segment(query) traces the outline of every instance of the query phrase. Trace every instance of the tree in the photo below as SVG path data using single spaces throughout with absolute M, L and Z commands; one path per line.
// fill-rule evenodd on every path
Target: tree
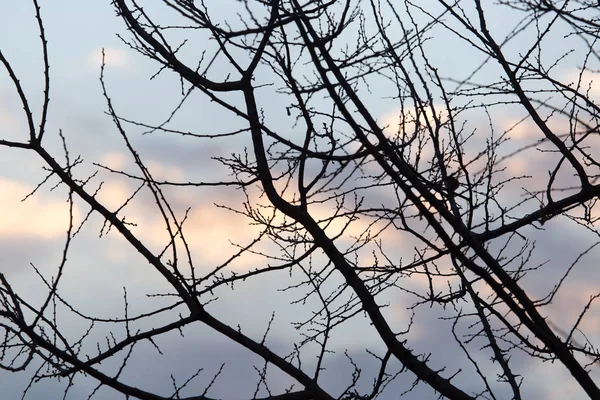
M 1 273 L 2 367 L 5 373 L 27 371 L 33 376 L 25 394 L 40 380 L 67 379 L 66 394 L 80 380 L 97 382 L 90 396 L 118 392 L 132 399 L 209 399 L 224 396 L 212 387 L 224 379 L 227 363 L 208 377 L 200 373 L 209 363 L 196 359 L 195 371 L 184 377 L 173 376 L 173 387 L 152 391 L 128 374 L 145 367 L 137 356 L 159 365 L 165 346 L 185 334 L 189 353 L 214 333 L 236 344 L 239 354 L 253 354 L 256 386 L 244 398 L 293 399 L 360 399 L 437 396 L 450 399 L 541 398 L 544 392 L 531 369 L 559 371 L 582 397 L 600 398 L 597 376 L 597 292 L 561 318 L 561 303 L 577 294 L 570 283 L 584 275 L 588 290 L 599 282 L 591 262 L 597 243 L 597 142 L 600 112 L 597 103 L 599 12 L 596 1 L 471 0 L 446 2 L 248 0 L 234 2 L 167 0 L 145 4 L 131 0 L 112 0 L 112 5 L 127 29 L 121 40 L 159 67 L 152 79 L 179 80 L 180 100 L 161 123 L 126 117 L 113 100 L 104 62 L 100 79 L 108 114 L 132 162 L 129 166 L 95 163 L 96 171 L 69 149 L 69 133 L 48 132 L 50 85 L 49 53 L 40 5 L 33 0 L 42 43 L 44 87 L 40 110 L 35 109 L 6 53 L 0 59 L 24 110 L 29 136 L 0 143 L 15 152 L 23 149 L 42 158 L 47 174 L 27 198 L 29 202 L 47 187 L 65 190 L 69 208 L 67 237 L 57 267 L 31 265 L 27 273 L 46 287 L 43 296 L 17 288 L 6 273 Z M 124 239 L 144 276 L 159 276 L 162 282 L 147 284 L 124 272 L 123 308 L 109 317 L 82 312 L 85 293 L 63 296 L 67 277 L 75 267 L 68 257 L 80 236 L 100 231 L 99 247 L 116 236 Z M 184 179 L 163 178 L 139 148 L 145 139 L 159 135 L 166 141 L 185 140 L 186 146 L 222 144 L 213 155 L 197 146 L 198 160 L 182 167 Z M 208 241 L 216 228 L 230 233 L 231 246 L 216 248 L 218 263 L 198 250 L 198 241 Z M 343 353 L 340 345 L 348 348 L 345 386 L 332 385 L 332 359 Z M 126 180 L 131 191 L 118 204 L 103 195 L 109 182 Z M 253 324 L 241 325 L 236 313 L 219 306 L 228 299 L 252 313 Z M 196 218 L 195 199 L 220 193 L 213 208 L 204 200 L 203 218 Z M 152 241 L 146 234 L 155 220 L 162 220 L 163 237 Z M 572 264 L 557 265 L 548 259 L 555 250 L 570 258 Z M 77 268 L 107 268 L 116 261 L 108 257 Z M 535 245 L 553 235 L 559 249 Z M 219 216 L 225 211 L 242 222 L 231 226 Z M 132 291 L 148 293 L 148 300 L 131 302 Z M 585 248 L 569 248 L 572 237 Z M 204 131 L 217 117 L 219 128 Z M 61 139 L 62 153 L 50 150 Z M 81 333 L 69 327 L 88 324 Z M 281 309 L 279 299 L 293 302 Z M 267 305 L 257 299 L 268 294 Z

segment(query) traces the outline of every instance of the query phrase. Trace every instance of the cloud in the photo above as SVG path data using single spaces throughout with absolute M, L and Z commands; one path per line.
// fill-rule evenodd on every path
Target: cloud
M 0 237 L 15 237 L 15 236 L 50 239 L 64 235 L 68 226 L 68 203 L 63 199 L 47 196 L 40 192 L 30 197 L 24 202 L 19 201 L 34 189 L 32 187 L 20 182 L 0 177 Z M 75 207 L 74 212 L 76 221 L 80 213 Z
M 597 98 L 600 97 L 600 76 L 596 73 L 586 70 L 582 72 L 580 69 L 571 69 L 566 72 L 564 80 L 560 80 L 566 83 L 571 83 L 571 87 L 578 90 L 578 92 Z M 577 89 L 577 85 L 579 88 Z
M 409 136 L 414 134 L 418 122 L 419 129 L 422 129 L 430 125 L 434 128 L 437 124 L 430 108 L 417 112 L 416 107 L 406 107 L 404 110 L 400 109 L 395 110 L 383 116 L 380 125 L 384 127 L 383 131 L 387 136 L 392 138 L 398 134 L 405 132 Z M 440 124 L 448 123 L 448 112 L 444 106 L 438 104 L 434 106 Z
M 18 119 L 11 113 L 7 112 L 4 110 L 0 110 L 0 135 L 1 133 L 4 139 L 5 133 L 9 133 L 14 130 L 18 127 Z
M 102 64 L 102 52 L 104 49 L 104 59 L 105 65 L 110 67 L 122 69 L 128 69 L 132 67 L 132 62 L 130 58 L 126 52 L 122 49 L 109 47 L 103 48 L 98 48 L 92 51 L 88 58 L 89 65 L 96 68 Z
M 239 249 L 230 243 L 246 245 L 259 234 L 258 228 L 249 224 L 249 220 L 245 216 L 217 207 L 215 203 L 221 204 L 229 202 L 232 198 L 231 192 L 224 193 L 219 190 L 204 190 L 184 188 L 163 187 L 164 194 L 179 222 L 183 220 L 185 213 L 188 208 L 187 217 L 183 226 L 183 234 L 195 259 L 210 268 L 225 261 Z M 143 188 L 117 215 L 132 224 L 129 228 L 146 246 L 157 252 L 161 252 L 170 241 L 169 233 L 163 217 L 157 206 L 154 198 L 147 188 Z M 115 179 L 114 175 L 105 180 L 97 196 L 98 200 L 111 211 L 117 211 L 133 194 L 140 182 L 126 179 Z M 181 180 L 185 172 L 177 168 L 153 161 L 146 164 L 156 180 Z M 126 165 L 125 157 L 118 153 L 108 153 L 101 157 L 102 163 L 115 169 L 120 169 Z M 115 243 L 108 256 L 113 260 L 119 260 L 122 249 Z M 243 259 L 245 270 L 250 265 L 257 265 L 252 262 L 253 257 L 248 253 Z M 123 243 L 125 239 L 120 236 L 116 230 L 111 230 L 110 236 L 117 238 L 118 242 Z M 173 231 L 177 230 L 170 215 L 169 219 Z M 178 247 L 183 243 L 177 242 Z
M 151 161 L 146 164 L 146 166 L 152 175 L 155 180 L 163 181 L 179 182 L 184 181 L 185 173 L 183 169 L 176 166 L 172 166 L 159 163 L 154 161 Z
M 0 138 L 3 140 L 21 142 L 27 141 L 29 132 L 28 128 L 25 124 L 25 120 L 21 102 L 13 88 L 11 88 L 4 93 L 0 93 Z
M 109 152 L 102 155 L 100 159 L 99 163 L 105 166 L 114 170 L 123 170 L 127 164 L 127 158 L 125 154 L 118 152 Z
M 123 205 L 123 203 L 132 195 L 132 190 L 126 182 L 122 181 L 114 181 L 108 180 L 103 183 L 102 187 L 97 196 L 101 204 L 105 206 L 110 211 L 114 212 Z
M 523 120 L 521 118 L 506 116 L 499 117 L 500 123 L 500 128 L 502 129 L 502 133 L 506 132 L 509 138 L 517 140 L 525 140 L 540 139 L 542 135 L 538 126 L 536 126 L 534 122 L 530 120 Z

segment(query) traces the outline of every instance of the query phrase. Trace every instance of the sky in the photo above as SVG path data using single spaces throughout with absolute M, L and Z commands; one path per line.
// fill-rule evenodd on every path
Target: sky
M 97 198 L 114 210 L 135 190 L 136 183 L 99 169 L 95 163 L 130 172 L 135 167 L 106 111 L 99 80 L 102 48 L 105 52 L 107 87 L 118 114 L 153 125 L 165 120 L 182 95 L 177 78 L 163 73 L 159 79 L 150 79 L 158 70 L 156 65 L 126 47 L 117 35 L 127 35 L 123 24 L 108 1 L 41 0 L 41 5 L 51 64 L 51 103 L 46 146 L 62 160 L 59 130 L 64 134 L 72 156 L 80 154 L 85 162 L 76 169 L 81 178 L 99 170 L 94 184 L 103 183 Z M 0 269 L 14 287 L 35 305 L 42 301 L 46 289 L 33 268 L 48 278 L 54 275 L 60 261 L 67 228 L 66 190 L 52 180 L 26 201 L 22 201 L 45 176 L 40 158 L 23 150 L 0 148 Z M 147 311 L 168 303 L 168 299 L 146 294 L 163 292 L 166 284 L 117 233 L 103 231 L 103 221 L 94 213 L 74 241 L 68 257 L 67 272 L 61 287 L 61 296 L 86 314 L 107 318 L 123 315 L 124 286 L 131 313 Z M 205 328 L 195 327 L 158 340 L 162 355 L 149 343 L 141 343 L 123 377 L 143 389 L 166 395 L 172 387 L 171 374 L 181 383 L 202 367 L 201 378 L 190 385 L 186 396 L 200 391 L 224 363 L 226 367 L 208 394 L 220 398 L 241 399 L 252 393 L 258 378 L 252 365 L 262 365 L 257 357 Z M 285 273 L 260 277 L 219 293 L 218 299 L 208 307 L 232 326 L 239 326 L 251 337 L 261 339 L 274 312 L 276 317 L 266 344 L 286 355 L 302 337 L 289 323 L 310 314 L 310 304 L 290 304 L 302 296 L 297 290 L 280 291 Z M 202 190 L 182 189 L 169 194 L 172 205 L 179 213 L 190 207 L 186 233 L 200 271 L 227 259 L 237 244 L 250 243 L 260 232 L 240 216 L 213 205 L 238 206 L 244 199 L 239 190 L 206 188 Z M 144 133 L 144 129 L 129 127 L 132 141 L 157 179 L 187 180 L 194 179 L 221 180 L 226 172 L 211 157 L 225 155 L 245 144 L 240 141 L 211 141 Z M 38 33 L 30 1 L 0 0 L 0 49 L 8 57 L 19 76 L 34 110 L 41 107 L 43 80 Z M 527 228 L 520 232 L 536 242 L 531 264 L 544 264 L 542 272 L 524 281 L 533 298 L 547 294 L 566 267 L 597 240 L 567 218 L 550 220 L 542 229 Z M 449 324 L 439 318 L 444 312 L 435 308 L 412 315 L 406 305 L 411 303 L 409 294 L 391 292 L 381 296 L 392 326 L 400 330 L 414 318 L 409 340 L 414 350 L 432 354 L 431 365 L 454 371 L 469 367 L 456 345 L 447 337 L 439 337 L 440 328 Z M 332 335 L 334 353 L 326 359 L 325 386 L 338 391 L 350 384 L 352 365 L 344 351 L 363 369 L 359 387 L 368 388 L 376 372 L 374 359 L 365 349 L 381 354 L 381 344 L 364 318 L 358 317 Z M 590 296 L 596 294 L 600 276 L 596 263 L 600 248 L 593 248 L 577 265 L 555 303 L 544 311 L 552 322 L 566 331 Z M 583 400 L 585 394 L 573 384 L 561 365 L 542 363 L 522 357 L 520 373 L 528 377 L 522 391 L 534 398 Z M 240 127 L 238 122 L 216 105 L 198 97 L 188 103 L 175 124 L 201 134 Z M 141 195 L 127 209 L 127 219 L 139 225 L 131 229 L 155 252 L 164 246 L 166 234 L 150 197 Z M 4 70 L 0 75 L 0 139 L 25 140 L 27 133 L 22 112 Z M 432 40 L 432 63 L 442 65 L 447 76 L 460 76 L 469 53 L 455 40 L 451 45 Z M 542 180 L 550 161 L 544 154 L 533 152 L 511 159 L 502 175 L 529 174 Z M 0 372 L 0 386 L 7 399 L 20 398 L 32 375 Z M 27 399 L 60 398 L 68 382 L 45 379 L 29 388 Z M 511 131 L 508 149 L 536 140 L 538 132 L 526 122 Z M 383 125 L 393 125 L 399 111 L 382 95 L 369 97 L 380 110 L 378 117 Z M 524 115 L 510 106 L 493 111 L 498 131 L 507 130 Z M 582 324 L 591 343 L 600 341 L 600 309 L 592 307 Z M 76 337 L 87 330 L 90 322 L 61 313 L 65 334 Z M 79 376 L 66 398 L 86 398 L 95 390 L 96 382 Z M 274 97 L 263 99 L 271 107 L 266 111 L 274 125 L 285 124 L 285 105 Z M 383 398 L 392 398 L 412 385 L 413 377 L 407 373 L 396 380 Z M 266 262 L 260 255 L 248 255 L 232 265 L 242 271 Z M 282 391 L 291 380 L 270 368 L 271 389 Z M 109 325 L 93 331 L 86 349 L 93 354 L 96 341 L 103 344 Z M 212 4 L 215 18 L 229 18 L 234 1 Z M 473 115 L 469 127 L 489 132 L 486 115 Z M 498 33 L 505 31 L 507 14 L 498 13 L 489 23 Z M 577 76 L 577 64 L 566 62 L 557 73 L 565 79 Z M 397 249 L 394 232 L 382 236 L 398 255 L 412 244 L 403 242 Z M 406 399 L 433 398 L 430 390 L 419 385 Z M 551 58 L 568 45 L 560 36 L 544 56 Z M 524 192 L 520 183 L 507 187 L 502 196 L 518 198 Z M 82 221 L 89 211 L 82 202 L 75 202 L 75 221 Z M 110 388 L 100 388 L 94 399 L 120 399 Z M 483 351 L 473 355 L 498 373 Z M 469 388 L 471 376 L 462 373 L 455 380 Z M 600 98 L 600 87 L 589 78 L 593 98 Z M 109 361 L 101 369 L 115 372 L 119 362 Z M 428 283 L 417 279 L 409 284 L 421 289 Z M 481 77 L 493 77 L 497 70 L 482 71 Z M 324 207 L 314 211 L 326 216 L 332 211 Z M 515 43 L 510 50 L 518 52 L 525 43 Z M 356 226 L 346 234 L 360 233 L 361 225 Z M 169 318 L 160 316 L 150 322 L 156 324 Z M 383 195 L 374 195 L 373 201 L 386 201 Z M 314 365 L 314 359 L 307 355 L 305 365 Z M 485 133 L 475 144 L 485 144 Z M 123 335 L 122 327 L 116 327 L 116 335 Z M 594 377 L 598 380 L 600 369 L 594 368 Z M 481 61 L 469 59 L 469 66 Z M 154 3 L 147 4 L 155 12 Z

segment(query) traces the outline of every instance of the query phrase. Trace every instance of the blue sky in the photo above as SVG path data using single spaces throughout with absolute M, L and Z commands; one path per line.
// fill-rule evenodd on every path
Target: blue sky
M 97 169 L 93 162 L 132 172 L 135 168 L 108 116 L 99 81 L 101 50 L 106 50 L 106 83 L 118 112 L 124 117 L 154 125 L 164 121 L 181 97 L 177 78 L 167 74 L 149 82 L 158 66 L 127 48 L 115 34 L 127 35 L 123 25 L 108 1 L 41 0 L 51 66 L 51 103 L 46 146 L 62 159 L 58 130 L 62 129 L 72 154 L 81 154 L 85 162 L 76 172 L 84 177 Z M 60 259 L 66 230 L 66 190 L 47 185 L 25 202 L 19 201 L 44 178 L 41 160 L 23 150 L 0 148 L 0 269 L 34 304 L 42 300 L 45 289 L 29 264 L 33 263 L 45 276 L 52 276 Z M 167 299 L 145 296 L 165 290 L 165 282 L 113 231 L 99 238 L 103 220 L 94 214 L 73 245 L 61 291 L 63 298 L 73 303 L 82 312 L 106 318 L 123 313 L 123 287 L 127 288 L 131 312 L 143 312 L 167 303 Z M 257 380 L 253 365 L 261 365 L 257 357 L 200 326 L 186 331 L 184 336 L 170 335 L 161 339 L 162 357 L 149 343 L 142 343 L 131 362 L 124 379 L 146 390 L 169 393 L 172 373 L 181 383 L 201 367 L 206 369 L 187 395 L 202 389 L 223 362 L 227 365 L 208 395 L 238 399 L 252 392 Z M 309 314 L 310 310 L 301 304 L 289 305 L 302 293 L 277 291 L 288 273 L 252 279 L 233 290 L 222 290 L 210 308 L 232 326 L 240 325 L 246 334 L 260 340 L 274 311 L 277 319 L 266 343 L 285 356 L 302 337 L 289 323 Z M 217 203 L 236 207 L 244 199 L 239 191 L 210 189 L 181 189 L 168 194 L 178 212 L 192 206 L 186 232 L 200 271 L 225 260 L 234 249 L 230 242 L 246 244 L 259 234 L 244 218 L 213 206 Z M 130 136 L 156 178 L 179 180 L 202 179 L 221 180 L 225 171 L 209 158 L 243 148 L 243 140 L 210 141 L 153 134 L 142 135 L 143 130 L 131 127 Z M 0 0 L 0 47 L 18 73 L 34 110 L 40 109 L 43 79 L 39 40 L 32 5 L 27 1 Z M 566 267 L 595 240 L 569 220 L 557 218 L 548 222 L 541 231 L 529 227 L 522 232 L 538 242 L 532 263 L 547 263 L 543 271 L 525 282 L 532 293 L 546 294 Z M 364 350 L 383 351 L 366 320 L 359 317 L 335 333 L 332 339 L 336 353 L 327 358 L 326 382 L 335 392 L 350 382 L 351 365 L 344 354 L 345 348 L 365 370 L 359 385 L 367 388 L 373 377 L 373 359 Z M 579 264 L 556 301 L 545 313 L 555 324 L 569 328 L 588 298 L 596 293 L 600 276 L 596 263 L 600 249 L 593 249 Z M 416 351 L 432 353 L 432 365 L 455 370 L 469 367 L 451 338 L 438 336 L 449 324 L 438 319 L 444 311 L 435 309 L 416 314 L 412 331 L 407 337 Z M 523 394 L 545 399 L 585 398 L 560 365 L 545 364 L 522 357 L 520 373 L 528 377 Z M 214 104 L 196 95 L 173 124 L 200 133 L 239 128 L 239 122 Z M 139 224 L 133 230 L 153 251 L 162 248 L 167 237 L 152 201 L 142 196 L 126 209 L 127 219 Z M 0 138 L 25 141 L 28 133 L 10 81 L 5 74 L 0 75 Z M 464 62 L 474 66 L 480 61 L 451 38 L 431 40 L 432 60 L 449 76 L 461 77 Z M 531 152 L 510 160 L 502 177 L 524 172 L 533 176 L 524 186 L 542 183 L 550 161 L 542 154 Z M 110 208 L 117 208 L 137 186 L 130 181 L 101 170 L 95 182 L 105 181 L 98 196 Z M 409 294 L 389 292 L 378 300 L 389 305 L 385 311 L 395 329 L 401 330 L 411 319 Z M 0 386 L 9 398 L 19 398 L 31 375 L 0 372 Z M 67 383 L 50 380 L 33 385 L 28 399 L 57 398 Z M 498 131 L 506 130 L 524 114 L 508 106 L 493 111 Z M 374 107 L 382 106 L 378 118 L 384 126 L 398 120 L 398 110 L 381 96 L 371 96 Z M 284 104 L 271 94 L 264 97 L 273 125 L 286 125 Z M 600 340 L 600 310 L 593 308 L 582 323 L 591 342 Z M 60 313 L 66 334 L 76 337 L 86 331 L 89 322 Z M 534 126 L 524 123 L 511 132 L 514 147 L 537 139 Z M 404 255 L 413 245 L 392 232 L 383 236 L 396 256 Z M 94 389 L 96 383 L 80 376 L 68 398 L 86 398 Z M 488 127 L 487 116 L 474 114 L 467 124 L 484 136 L 474 143 L 484 143 Z M 241 271 L 265 264 L 263 257 L 249 255 L 233 265 Z M 87 349 L 93 354 L 96 340 L 103 344 L 109 325 L 94 332 Z M 412 375 L 399 377 L 389 394 L 404 390 L 412 385 Z M 503 33 L 509 14 L 497 13 L 492 21 L 492 29 Z M 271 382 L 274 390 L 282 390 L 290 381 L 272 370 Z M 567 79 L 577 73 L 577 64 L 566 62 L 557 73 Z M 521 183 L 507 187 L 502 196 L 517 198 L 524 192 Z M 558 35 L 556 48 L 548 48 L 549 59 L 571 44 Z M 226 18 L 234 1 L 215 6 L 215 16 Z M 430 390 L 419 386 L 407 399 L 429 398 Z M 83 202 L 76 202 L 75 219 L 80 222 L 88 212 Z M 98 392 L 96 399 L 120 398 L 105 387 Z M 493 68 L 480 74 L 480 79 L 494 79 L 496 72 Z M 466 372 L 456 379 L 468 388 L 471 378 Z M 517 53 L 527 45 L 520 41 L 508 48 Z M 428 283 L 414 279 L 409 285 L 419 289 Z M 600 96 L 600 85 L 592 83 L 592 96 Z M 113 372 L 119 365 L 109 362 L 101 368 Z M 485 365 L 490 354 L 474 353 Z M 347 235 L 358 234 L 363 226 L 358 223 Z M 306 355 L 306 366 L 312 363 L 313 348 Z M 325 207 L 314 211 L 326 216 L 331 210 Z M 383 195 L 374 195 L 372 201 L 386 201 Z M 160 316 L 148 324 L 169 320 Z M 599 378 L 599 368 L 593 369 L 594 377 Z M 114 328 L 117 335 L 123 334 L 122 328 Z

